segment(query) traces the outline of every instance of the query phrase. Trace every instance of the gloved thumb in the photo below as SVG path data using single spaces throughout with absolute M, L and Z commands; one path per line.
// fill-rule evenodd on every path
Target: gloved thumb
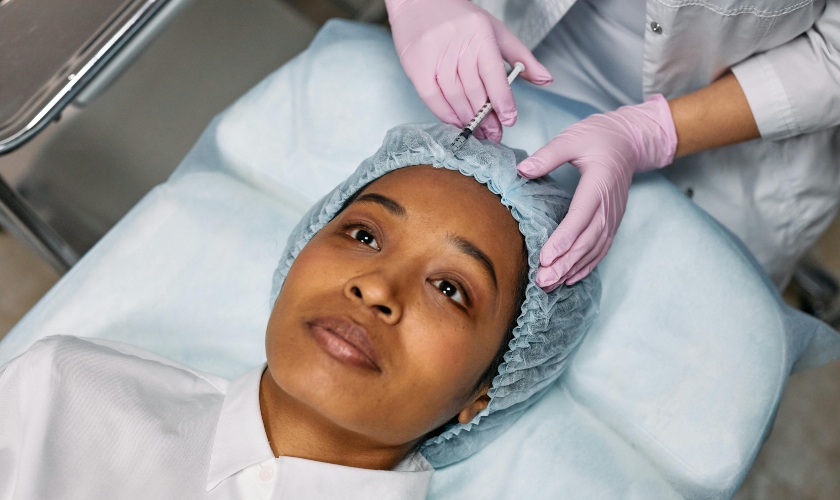
M 493 25 L 496 38 L 502 56 L 512 67 L 515 62 L 522 62 L 525 66 L 525 70 L 520 74 L 523 78 L 537 85 L 546 85 L 552 82 L 553 78 L 547 69 L 541 64 L 537 60 L 529 49 L 498 20 L 494 18 Z
M 522 176 L 530 179 L 540 177 L 549 173 L 565 163 L 569 162 L 578 158 L 574 144 L 569 141 L 563 132 L 537 151 L 532 155 L 521 162 L 517 166 L 517 172 Z

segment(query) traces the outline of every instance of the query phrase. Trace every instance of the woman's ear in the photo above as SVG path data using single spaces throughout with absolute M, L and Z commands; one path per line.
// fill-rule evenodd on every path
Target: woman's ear
M 489 388 L 485 386 L 465 408 L 461 410 L 457 416 L 458 422 L 462 424 L 467 424 L 481 411 L 487 408 L 491 398 L 487 395 Z

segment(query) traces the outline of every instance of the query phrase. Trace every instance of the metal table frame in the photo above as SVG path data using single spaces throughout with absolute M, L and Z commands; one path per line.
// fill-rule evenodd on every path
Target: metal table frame
M 68 76 L 66 81 L 48 102 L 35 113 L 34 117 L 24 124 L 19 130 L 5 138 L 0 138 L 0 155 L 6 154 L 22 146 L 38 134 L 52 121 L 58 118 L 63 110 L 72 102 L 83 105 L 104 90 L 119 74 L 190 0 L 145 0 L 142 5 L 118 26 L 78 71 Z M 0 224 L 9 230 L 13 235 L 27 244 L 41 257 L 60 273 L 64 273 L 78 261 L 79 257 L 75 250 L 48 224 L 44 221 L 22 197 L 0 175 Z

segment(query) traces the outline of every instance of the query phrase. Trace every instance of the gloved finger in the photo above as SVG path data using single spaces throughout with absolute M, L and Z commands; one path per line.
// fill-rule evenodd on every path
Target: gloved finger
M 443 122 L 459 127 L 459 120 L 457 115 L 444 96 L 434 75 L 430 75 L 427 79 L 420 84 L 415 82 L 415 87 L 420 97 L 434 115 Z
M 626 203 L 629 192 L 629 186 L 623 188 L 623 191 L 621 185 L 614 190 L 618 191 L 617 195 L 609 210 L 610 216 L 608 220 L 609 237 L 614 237 L 619 227 L 626 209 Z M 620 192 L 621 189 L 624 193 Z
M 472 110 L 472 115 L 470 119 L 486 104 L 488 98 L 486 90 L 477 69 L 474 64 L 470 63 L 471 58 L 464 54 L 460 60 L 458 68 L 460 77 Z M 496 142 L 500 142 L 502 135 L 502 127 L 495 113 L 491 111 L 477 128 L 474 132 L 477 138 L 486 138 Z
M 515 124 L 517 115 L 515 102 L 512 91 L 508 82 L 503 60 L 497 44 L 487 41 L 480 48 L 478 58 L 479 73 L 485 89 L 495 112 L 503 125 L 510 127 Z
M 552 82 L 553 78 L 548 70 L 534 57 L 532 53 L 516 36 L 512 34 L 502 22 L 494 18 L 493 23 L 497 41 L 502 56 L 512 67 L 516 61 L 525 64 L 525 70 L 520 74 L 523 78 L 537 85 L 546 85 Z
M 612 244 L 613 238 L 608 238 L 608 242 L 597 257 L 588 265 L 566 280 L 566 284 L 570 286 L 576 283 L 587 276 L 603 259 L 606 255 Z
M 601 200 L 598 195 L 594 195 L 586 190 L 585 178 L 578 187 L 573 197 L 567 214 L 543 246 L 540 252 L 540 261 L 542 266 L 548 266 L 567 253 L 580 236 L 589 228 L 601 204 Z M 558 277 L 563 276 L 559 273 Z
M 571 140 L 568 134 L 564 131 L 538 150 L 532 155 L 521 162 L 517 166 L 517 172 L 522 176 L 529 179 L 540 177 L 552 171 L 565 163 L 578 159 L 579 155 L 575 146 L 575 142 Z
M 562 280 L 569 272 L 598 242 L 604 230 L 604 225 L 601 218 L 595 217 L 592 222 L 580 235 L 568 251 L 546 267 L 544 262 L 540 262 L 544 267 L 538 271 L 537 278 L 537 284 L 542 287 L 544 284 L 549 285 Z
M 463 83 L 459 75 L 458 62 L 455 58 L 443 58 L 438 71 L 437 80 L 440 88 L 445 98 L 458 117 L 460 127 L 465 126 L 473 118 L 474 114 L 470 101 L 467 96 Z
M 498 143 L 502 140 L 503 131 L 501 123 L 495 113 L 491 111 L 485 118 L 476 130 L 476 132 L 481 131 L 487 139 Z
M 535 281 L 536 284 L 545 291 L 551 291 L 559 285 L 564 283 L 560 280 L 560 275 L 556 268 L 559 264 L 555 263 L 550 266 L 544 267 L 541 266 L 538 270 Z
M 548 293 L 554 290 L 560 286 L 565 283 L 557 281 L 559 282 L 553 283 L 555 284 L 545 286 L 541 286 L 541 288 L 544 292 Z
M 471 107 L 471 114 L 474 116 L 486 103 L 488 99 L 487 91 L 480 75 L 476 60 L 478 55 L 471 46 L 462 56 L 459 60 L 457 70 L 463 85 L 464 90 Z
M 590 265 L 602 252 L 605 246 L 607 246 L 611 238 L 606 232 L 602 232 L 597 242 L 576 264 L 572 266 L 570 270 L 561 277 L 561 281 L 568 282 L 569 278 L 576 275 L 583 269 Z

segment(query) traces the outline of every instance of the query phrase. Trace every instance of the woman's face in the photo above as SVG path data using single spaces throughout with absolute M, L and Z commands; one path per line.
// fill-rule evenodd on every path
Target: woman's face
M 414 441 L 480 400 L 474 386 L 497 352 L 514 313 L 517 284 L 522 272 L 523 239 L 511 214 L 486 187 L 457 172 L 417 165 L 392 172 L 368 185 L 352 204 L 316 234 L 293 262 L 270 318 L 267 331 L 268 383 L 335 425 L 390 447 Z

